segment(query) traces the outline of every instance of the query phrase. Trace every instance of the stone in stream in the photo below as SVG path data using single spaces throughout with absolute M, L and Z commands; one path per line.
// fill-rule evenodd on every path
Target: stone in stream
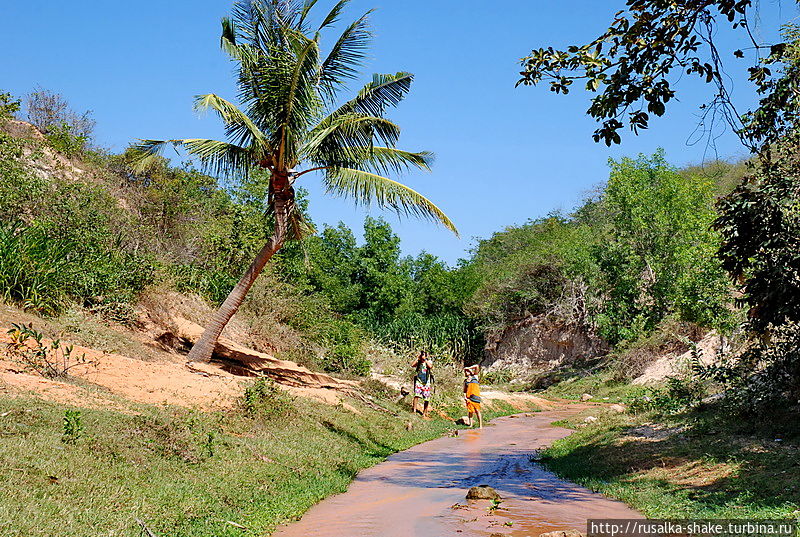
M 576 530 L 567 530 L 565 531 L 555 531 L 542 534 L 538 537 L 586 537 L 585 534 L 580 532 Z
M 500 500 L 501 496 L 497 492 L 496 490 L 491 487 L 487 485 L 480 485 L 475 487 L 470 488 L 466 496 L 467 499 L 474 500 Z

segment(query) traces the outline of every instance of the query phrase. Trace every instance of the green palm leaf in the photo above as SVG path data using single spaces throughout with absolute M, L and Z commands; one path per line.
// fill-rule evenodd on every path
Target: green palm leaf
M 226 128 L 226 133 L 238 146 L 248 146 L 252 145 L 257 147 L 266 154 L 271 151 L 268 141 L 261 131 L 248 116 L 232 103 L 215 94 L 208 94 L 196 96 L 194 105 L 195 111 L 202 112 L 212 109 L 216 111 L 225 124 Z
M 150 167 L 163 152 L 166 147 L 171 146 L 177 148 L 182 147 L 192 156 L 198 159 L 203 169 L 216 174 L 228 176 L 233 176 L 237 174 L 247 175 L 251 166 L 254 164 L 251 152 L 245 148 L 225 142 L 207 139 L 174 139 L 170 140 L 143 140 L 131 147 L 134 157 L 134 171 L 141 172 Z
M 338 87 L 348 80 L 355 78 L 366 54 L 372 35 L 368 25 L 368 18 L 372 11 L 369 11 L 346 28 L 332 48 L 321 66 L 320 81 L 329 99 L 333 97 Z
M 446 214 L 432 202 L 416 191 L 398 182 L 379 175 L 359 170 L 347 168 L 330 169 L 325 176 L 324 184 L 329 194 L 352 198 L 358 205 L 369 205 L 374 202 L 378 207 L 393 210 L 399 214 L 424 218 L 440 223 L 458 236 L 458 230 Z

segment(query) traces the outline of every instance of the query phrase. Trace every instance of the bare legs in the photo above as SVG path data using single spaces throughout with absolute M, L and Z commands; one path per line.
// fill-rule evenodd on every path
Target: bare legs
M 428 400 L 424 400 L 422 414 L 424 418 L 428 418 L 430 409 L 429 410 L 430 404 Z M 418 412 L 419 402 L 420 396 L 414 396 L 412 404 L 412 413 L 416 414 Z
M 478 425 L 482 430 L 482 413 L 478 410 L 479 411 L 471 412 L 473 411 L 468 412 L 468 420 L 467 425 L 470 427 L 474 426 L 473 425 L 473 415 L 477 416 L 478 420 Z

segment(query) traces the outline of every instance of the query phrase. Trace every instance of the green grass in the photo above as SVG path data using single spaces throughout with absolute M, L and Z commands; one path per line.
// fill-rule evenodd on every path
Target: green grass
M 301 516 L 308 508 L 329 495 L 344 491 L 359 470 L 384 460 L 390 454 L 442 435 L 455 426 L 444 419 L 424 421 L 384 400 L 383 404 L 398 412 L 399 418 L 358 405 L 360 414 L 308 400 L 283 396 L 271 409 L 258 406 L 229 412 L 205 413 L 174 408 L 140 407 L 137 416 L 108 410 L 81 409 L 79 438 L 65 434 L 65 412 L 72 407 L 30 398 L 0 400 L 0 533 L 5 537 L 69 535 L 74 537 L 141 536 L 141 529 L 134 521 L 139 517 L 160 537 L 226 537 L 269 534 L 279 523 Z M 487 417 L 507 413 L 508 409 L 498 409 Z M 449 414 L 458 414 L 457 408 L 445 408 Z M 247 527 L 246 531 L 231 525 L 228 521 Z M 75 430 L 74 413 L 68 421 Z
M 624 381 L 615 379 L 613 373 L 606 369 L 597 373 L 581 375 L 577 374 L 544 390 L 540 395 L 573 400 L 580 399 L 583 394 L 587 393 L 593 396 L 592 401 L 599 401 L 615 403 L 624 401 L 627 395 L 637 388 Z
M 544 464 L 560 476 L 623 501 L 652 518 L 800 518 L 800 428 L 791 416 L 769 420 L 731 420 L 719 411 L 707 410 L 659 421 L 654 414 L 637 416 L 594 413 L 600 420 L 555 443 L 543 453 Z M 632 428 L 644 425 L 656 430 L 655 436 L 650 438 L 627 434 Z

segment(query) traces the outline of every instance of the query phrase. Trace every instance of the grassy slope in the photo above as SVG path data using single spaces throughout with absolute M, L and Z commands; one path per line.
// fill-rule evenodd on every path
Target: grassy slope
M 670 416 L 649 413 L 637 415 L 611 413 L 597 409 L 590 411 L 566 424 L 577 428 L 574 434 L 557 442 L 544 453 L 546 466 L 561 476 L 625 502 L 653 518 L 765 518 L 800 517 L 800 426 L 793 415 L 780 416 L 778 409 L 771 418 L 731 419 L 722 410 L 708 408 L 704 410 Z M 601 377 L 589 377 L 550 389 L 550 393 L 571 397 L 587 391 L 599 398 L 624 399 L 625 392 L 635 389 L 605 380 Z M 599 421 L 587 426 L 581 420 L 587 413 L 599 417 Z
M 73 445 L 62 441 L 65 406 L 31 398 L 0 399 L 0 533 L 5 537 L 68 535 L 75 536 L 140 536 L 141 530 L 134 521 L 139 516 L 157 535 L 174 537 L 241 536 L 244 532 L 227 521 L 249 528 L 244 534 L 259 535 L 270 532 L 280 522 L 300 516 L 306 509 L 328 495 L 344 491 L 359 470 L 377 463 L 392 453 L 436 437 L 453 428 L 452 422 L 441 419 L 423 421 L 400 409 L 400 418 L 359 406 L 360 414 L 304 399 L 280 400 L 265 414 L 249 416 L 242 411 L 212 414 L 173 408 L 141 407 L 138 416 L 103 410 L 81 410 L 84 435 Z M 451 407 L 450 413 L 457 416 L 462 410 Z

